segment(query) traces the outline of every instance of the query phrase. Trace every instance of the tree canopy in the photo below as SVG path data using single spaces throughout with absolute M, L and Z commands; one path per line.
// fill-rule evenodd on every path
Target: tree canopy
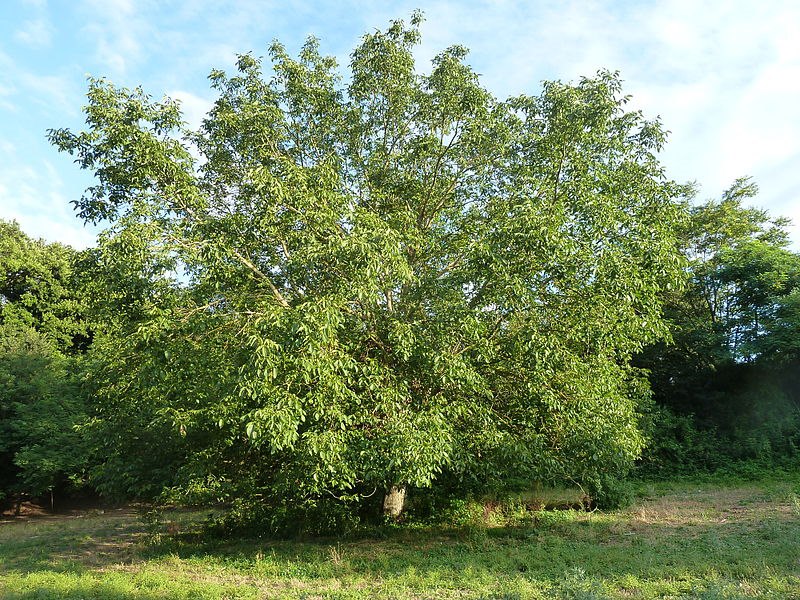
M 70 247 L 55 243 L 49 244 L 41 240 L 33 240 L 20 230 L 18 223 L 0 220 L 0 326 L 8 328 L 32 328 L 44 335 L 61 351 L 72 352 L 85 349 L 90 341 L 91 334 L 85 314 L 85 305 L 76 276 L 76 267 L 81 255 Z
M 77 205 L 83 219 L 108 223 L 95 261 L 96 277 L 111 291 L 96 300 L 119 317 L 95 345 L 97 412 L 91 426 L 106 445 L 106 485 L 146 495 L 154 462 L 163 461 L 159 482 L 188 497 L 219 500 L 246 498 L 269 504 L 369 496 L 377 490 L 451 482 L 478 487 L 515 478 L 576 481 L 599 488 L 604 477 L 625 472 L 642 448 L 637 409 L 648 397 L 647 385 L 629 362 L 633 354 L 665 334 L 660 298 L 679 283 L 684 263 L 676 241 L 686 189 L 668 180 L 656 156 L 666 137 L 660 124 L 627 109 L 618 75 L 604 71 L 577 83 L 547 82 L 540 93 L 499 101 L 481 86 L 460 45 L 437 54 L 428 73 L 418 72 L 413 56 L 420 16 L 409 23 L 394 21 L 387 30 L 365 35 L 353 52 L 346 76 L 311 38 L 295 59 L 277 42 L 269 50 L 270 73 L 253 54 L 240 55 L 235 75 L 214 71 L 209 78 L 218 98 L 197 132 L 186 129 L 178 103 L 91 79 L 84 131 L 52 130 L 50 140 L 97 179 Z

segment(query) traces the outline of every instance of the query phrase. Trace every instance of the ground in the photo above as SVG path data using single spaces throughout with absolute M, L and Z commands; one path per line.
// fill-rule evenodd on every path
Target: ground
M 800 474 L 749 483 L 689 481 L 641 485 L 640 497 L 630 509 L 618 511 L 544 511 L 532 513 L 511 525 L 437 529 L 410 528 L 356 539 L 299 541 L 241 540 L 198 540 L 185 534 L 198 514 L 174 510 L 156 524 L 133 508 L 23 518 L 0 522 L 0 597 L 6 599 L 72 599 L 97 598 L 145 600 L 181 598 L 438 598 L 553 598 L 576 599 L 629 598 L 800 598 Z

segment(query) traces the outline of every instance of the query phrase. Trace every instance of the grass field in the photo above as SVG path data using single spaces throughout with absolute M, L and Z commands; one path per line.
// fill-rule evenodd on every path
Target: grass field
M 800 474 L 780 479 L 750 483 L 675 482 L 643 487 L 636 503 L 629 510 L 591 513 L 572 511 L 532 513 L 515 527 L 472 527 L 454 530 L 406 529 L 362 539 L 301 541 L 201 541 L 185 533 L 194 514 L 175 511 L 159 535 L 132 510 L 95 511 L 80 515 L 44 517 L 0 523 L 0 599 L 68 599 L 101 598 L 142 600 L 188 598 L 553 598 L 576 599 L 629 598 L 800 598 Z

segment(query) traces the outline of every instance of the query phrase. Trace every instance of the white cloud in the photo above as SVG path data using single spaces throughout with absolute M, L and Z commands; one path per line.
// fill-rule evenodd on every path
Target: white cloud
M 137 6 L 130 0 L 86 0 L 84 10 L 90 18 L 84 29 L 87 37 L 96 41 L 95 59 L 110 70 L 110 74 L 116 77 L 125 76 L 132 63 L 136 64 L 144 55 L 142 42 L 149 42 L 151 25 L 141 18 L 137 11 Z
M 80 106 L 79 95 L 74 81 L 66 75 L 57 75 L 40 73 L 27 68 L 7 54 L 0 52 L 0 107 L 12 112 L 31 112 L 31 103 L 36 104 L 48 115 L 53 112 L 61 114 L 74 114 Z
M 0 139 L 0 155 L 2 155 L 4 160 L 12 156 L 16 153 L 16 147 L 10 142 L 6 140 Z
M 10 97 L 14 95 L 15 89 L 11 87 L 0 85 L 0 109 L 5 110 L 11 112 L 15 112 L 17 109 L 16 105 L 8 99 Z
M 167 92 L 167 96 L 180 102 L 181 110 L 184 119 L 190 129 L 197 130 L 206 116 L 213 106 L 213 101 L 199 96 L 184 90 L 174 90 L 176 91 Z
M 76 88 L 74 81 L 63 75 L 39 75 L 28 72 L 19 74 L 20 86 L 25 95 L 26 102 L 33 102 L 39 104 L 47 113 L 54 112 L 61 114 L 76 114 L 80 105 L 80 94 Z
M 43 18 L 30 20 L 23 23 L 21 28 L 15 32 L 14 37 L 16 40 L 26 45 L 34 47 L 46 47 L 50 45 L 52 34 L 52 28 L 48 21 Z
M 182 116 L 188 128 L 193 131 L 198 131 L 204 119 L 213 106 L 213 101 L 196 95 L 183 90 L 178 90 L 166 93 L 168 96 L 180 102 Z M 195 144 L 189 143 L 185 140 L 181 141 L 186 147 L 198 165 L 202 164 L 206 161 Z
M 16 111 L 16 105 L 9 99 L 14 96 L 17 90 L 13 82 L 14 78 L 14 62 L 12 58 L 0 50 L 0 108 L 11 112 Z
M 719 144 L 722 149 L 721 161 L 734 170 L 757 169 L 783 160 L 797 151 L 800 137 L 800 122 L 796 119 L 770 119 L 767 115 L 788 116 L 797 110 L 797 103 L 800 96 L 800 65 L 792 69 L 773 67 L 764 68 L 742 92 L 730 109 L 726 125 L 720 132 Z
M 84 248 L 94 245 L 96 233 L 93 227 L 84 227 L 75 216 L 63 189 L 63 185 L 52 166 L 47 163 L 39 164 L 39 171 L 31 167 L 13 163 L 9 166 L 0 169 L 0 218 L 7 220 L 16 220 L 27 234 L 33 237 L 65 243 L 77 248 Z

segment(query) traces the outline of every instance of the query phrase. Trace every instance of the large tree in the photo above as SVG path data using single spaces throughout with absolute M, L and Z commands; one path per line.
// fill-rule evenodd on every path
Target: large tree
M 97 80 L 90 81 L 86 131 L 52 130 L 51 140 L 98 180 L 78 204 L 83 219 L 108 221 L 99 259 L 114 300 L 131 312 L 102 343 L 105 368 L 97 378 L 102 407 L 95 424 L 106 436 L 111 462 L 149 439 L 179 464 L 162 482 L 215 499 L 260 498 L 272 502 L 389 491 L 387 509 L 399 509 L 406 486 L 428 486 L 443 478 L 486 486 L 509 477 L 573 480 L 599 486 L 604 475 L 624 472 L 641 449 L 636 406 L 648 393 L 629 361 L 632 354 L 664 333 L 659 297 L 678 281 L 681 265 L 674 232 L 684 190 L 666 179 L 655 155 L 665 140 L 660 124 L 626 110 L 617 75 L 605 72 L 575 84 L 547 82 L 541 94 L 498 101 L 482 87 L 458 45 L 437 55 L 428 74 L 417 72 L 413 57 L 420 18 L 415 14 L 409 26 L 397 20 L 385 31 L 366 35 L 352 54 L 349 74 L 342 78 L 333 59 L 321 55 L 313 38 L 294 59 L 277 43 L 270 48 L 272 74 L 265 78 L 261 59 L 240 55 L 235 76 L 214 70 L 209 80 L 219 96 L 198 132 L 185 129 L 178 104 Z

